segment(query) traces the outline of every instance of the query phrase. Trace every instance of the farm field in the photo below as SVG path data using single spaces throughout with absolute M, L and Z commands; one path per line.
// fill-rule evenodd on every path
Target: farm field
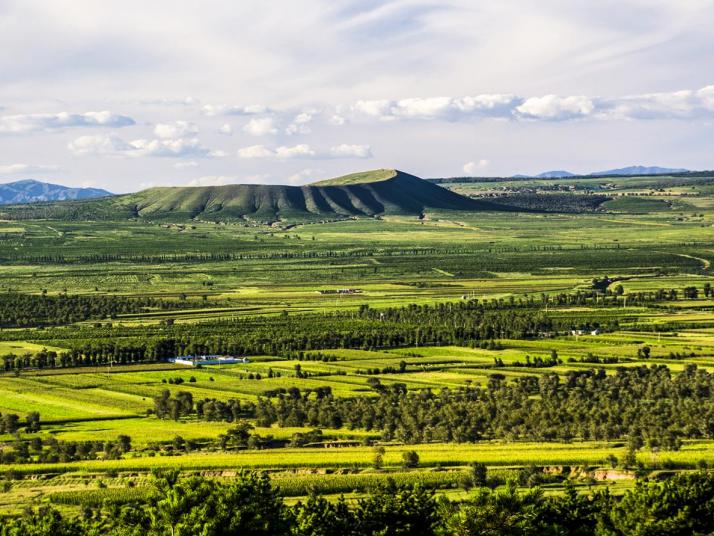
M 315 490 L 334 501 L 343 493 L 352 501 L 391 478 L 407 484 L 420 483 L 456 501 L 467 497 L 473 464 L 483 464 L 496 489 L 515 479 L 523 490 L 537 484 L 548 494 L 560 494 L 570 482 L 582 490 L 605 487 L 618 495 L 633 486 L 635 477 L 689 471 L 714 464 L 713 432 L 708 425 L 706 391 L 714 371 L 713 210 L 709 185 L 673 186 L 657 192 L 652 178 L 614 179 L 603 210 L 580 213 L 426 213 L 424 217 L 390 216 L 318 223 L 192 222 L 23 220 L 0 222 L 0 411 L 1 475 L 0 512 L 12 515 L 28 504 L 52 504 L 64 510 L 145 497 L 154 471 L 168 469 L 229 482 L 240 468 L 264 470 L 293 502 Z M 557 400 L 580 396 L 578 389 L 613 390 L 608 381 L 642 403 L 643 418 L 607 416 L 607 402 L 592 405 L 589 417 Z M 465 420 L 486 407 L 504 422 L 474 421 L 469 429 L 428 416 L 440 406 Z M 194 366 L 170 363 L 174 356 L 237 355 L 245 362 Z M 450 189 L 469 195 L 502 195 L 490 183 L 449 184 Z M 694 422 L 666 426 L 656 416 L 674 404 Z M 516 181 L 498 186 L 517 190 L 559 188 L 557 181 Z M 394 408 L 422 400 L 432 401 L 414 410 L 383 411 L 382 401 L 391 400 Z M 561 186 L 596 189 L 602 179 L 578 179 Z M 375 406 L 378 413 L 351 422 L 348 403 L 362 413 Z M 568 414 L 560 432 L 545 425 L 559 414 Z M 528 423 L 528 404 L 545 422 Z M 29 425 L 38 413 L 40 426 Z

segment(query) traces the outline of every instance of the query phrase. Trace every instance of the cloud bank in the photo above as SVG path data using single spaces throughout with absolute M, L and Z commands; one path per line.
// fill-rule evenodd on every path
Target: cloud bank
M 397 100 L 359 100 L 352 105 L 351 110 L 356 117 L 375 119 L 382 121 L 411 120 L 466 121 L 487 118 L 534 121 L 564 121 L 588 119 L 607 120 L 700 119 L 714 117 L 714 84 L 696 90 L 684 90 L 661 93 L 650 93 L 610 98 L 580 95 L 562 96 L 554 94 L 526 97 L 509 94 L 490 94 L 456 97 L 407 98 Z
M 308 144 L 299 144 L 292 146 L 280 146 L 272 149 L 263 145 L 255 145 L 242 148 L 238 150 L 238 156 L 243 159 L 265 159 L 272 158 L 285 160 L 290 159 L 364 159 L 372 158 L 372 152 L 370 146 L 366 145 L 356 145 L 344 144 L 333 146 L 324 151 L 319 151 L 315 149 Z
M 19 134 L 46 131 L 53 131 L 67 128 L 84 127 L 105 127 L 116 128 L 134 125 L 136 121 L 128 116 L 115 114 L 108 111 L 90 112 L 78 114 L 64 112 L 54 113 L 21 114 L 0 116 L 0 134 Z
M 103 135 L 91 135 L 79 137 L 68 144 L 68 148 L 74 155 L 81 156 L 146 157 L 160 157 L 183 158 L 222 156 L 220 152 L 210 150 L 202 145 L 197 138 L 163 139 L 138 139 L 126 142 L 114 133 Z

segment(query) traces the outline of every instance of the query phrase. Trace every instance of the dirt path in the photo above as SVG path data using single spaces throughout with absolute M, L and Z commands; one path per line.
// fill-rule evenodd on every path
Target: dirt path
M 692 259 L 701 262 L 704 270 L 708 270 L 711 266 L 711 262 L 707 259 L 690 255 L 684 254 L 675 254 L 678 256 Z

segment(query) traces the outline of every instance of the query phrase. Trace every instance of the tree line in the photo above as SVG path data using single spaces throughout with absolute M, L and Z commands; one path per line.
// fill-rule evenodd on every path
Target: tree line
M 228 483 L 197 477 L 179 478 L 177 471 L 164 473 L 155 478 L 152 491 L 144 499 L 122 504 L 109 504 L 99 509 L 84 507 L 80 515 L 72 517 L 48 506 L 27 510 L 18 517 L 3 517 L 0 521 L 0 535 L 5 536 L 235 536 L 529 536 L 552 535 L 592 536 L 630 536 L 711 534 L 714 530 L 714 473 L 701 472 L 677 475 L 663 482 L 640 480 L 619 499 L 605 490 L 579 494 L 571 484 L 560 495 L 546 495 L 538 487 L 519 492 L 514 482 L 501 489 L 479 488 L 464 502 L 453 502 L 419 486 L 406 486 L 390 481 L 351 503 L 341 499 L 330 501 L 314 494 L 292 506 L 287 505 L 266 474 L 244 472 Z
M 604 369 L 570 371 L 562 377 L 554 373 L 522 377 L 509 381 L 501 374 L 491 374 L 487 385 L 442 390 L 436 393 L 428 389 L 410 392 L 404 384 L 383 385 L 375 376 L 367 382 L 380 395 L 346 398 L 334 397 L 329 387 L 302 392 L 297 387 L 278 393 L 274 399 L 259 397 L 256 402 L 236 400 L 220 401 L 209 399 L 194 401 L 189 392 L 179 393 L 174 397 L 167 391 L 155 399 L 155 414 L 161 418 L 195 417 L 202 420 L 235 422 L 241 419 L 254 419 L 258 426 L 366 429 L 379 432 L 384 441 L 396 440 L 407 443 L 440 442 L 472 442 L 487 439 L 550 441 L 627 439 L 632 452 L 644 446 L 654 449 L 678 450 L 684 439 L 714 438 L 714 375 L 690 364 L 675 377 L 664 364 L 638 367 L 618 367 L 613 375 L 607 375 Z
M 167 311 L 212 306 L 217 306 L 216 302 L 208 304 L 204 301 L 180 299 L 173 300 L 148 297 L 129 297 L 106 295 L 69 295 L 65 293 L 57 295 L 47 295 L 45 291 L 40 294 L 29 294 L 13 292 L 0 293 L 0 327 L 36 327 L 68 324 L 81 321 L 96 319 L 113 319 L 122 314 L 135 314 L 158 310 Z

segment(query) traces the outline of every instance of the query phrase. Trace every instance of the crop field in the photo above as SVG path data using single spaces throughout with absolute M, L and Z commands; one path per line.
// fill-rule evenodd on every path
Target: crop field
M 615 493 L 631 487 L 636 474 L 688 470 L 714 463 L 714 437 L 705 423 L 663 432 L 653 425 L 642 432 L 643 442 L 633 447 L 627 433 L 576 428 L 566 439 L 555 436 L 537 441 L 510 437 L 499 428 L 457 440 L 411 437 L 387 424 L 355 424 L 320 416 L 342 403 L 377 404 L 386 396 L 427 397 L 474 392 L 491 393 L 497 384 L 532 390 L 518 404 L 538 404 L 555 376 L 561 388 L 582 378 L 617 378 L 629 371 L 665 370 L 673 380 L 714 373 L 714 204 L 710 181 L 639 177 L 631 178 L 448 183 L 449 189 L 478 198 L 505 194 L 570 192 L 609 196 L 600 209 L 576 213 L 538 212 L 429 212 L 422 217 L 390 216 L 335 221 L 262 224 L 248 220 L 232 222 L 72 221 L 32 219 L 0 222 L 0 423 L 16 414 L 19 424 L 0 430 L 1 513 L 48 501 L 65 509 L 145 497 L 153 469 L 172 469 L 229 481 L 241 468 L 266 470 L 286 495 L 296 500 L 315 490 L 328 497 L 356 497 L 388 479 L 420 484 L 460 498 L 472 463 L 485 464 L 497 487 L 537 468 L 546 493 L 559 493 L 566 479 L 580 486 L 609 486 Z M 167 362 L 170 356 L 212 354 L 246 356 L 246 362 L 194 367 Z M 188 400 L 190 408 L 162 414 L 162 401 Z M 268 404 L 284 412 L 271 421 L 254 408 Z M 231 407 L 212 414 L 198 413 L 200 408 Z M 39 412 L 39 430 L 24 424 Z M 312 406 L 321 395 L 331 401 L 325 406 Z M 419 461 L 410 465 L 404 456 L 413 452 Z M 132 444 L 116 451 L 121 437 Z

